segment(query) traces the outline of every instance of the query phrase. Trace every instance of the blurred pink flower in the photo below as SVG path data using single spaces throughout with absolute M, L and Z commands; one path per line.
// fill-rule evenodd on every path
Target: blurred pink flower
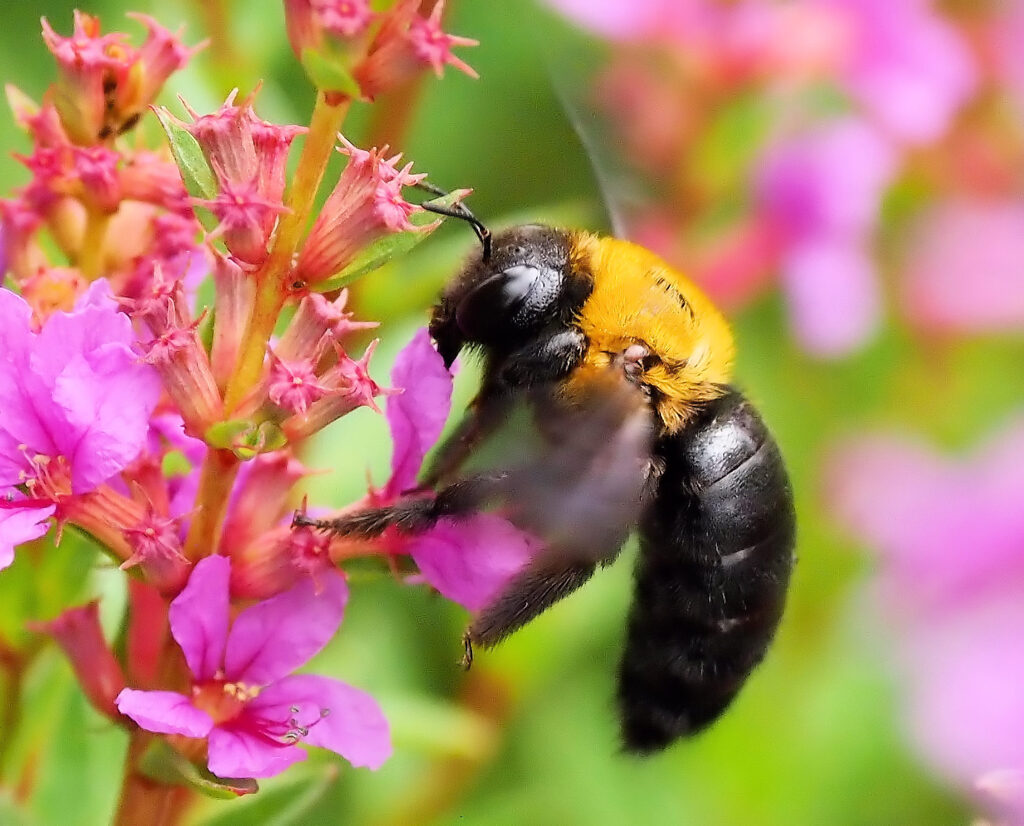
M 118 709 L 148 731 L 208 739 L 209 770 L 220 777 L 263 777 L 275 775 L 307 756 L 297 746 L 301 742 L 334 750 L 354 765 L 378 768 L 392 753 L 387 723 L 375 701 L 363 692 L 331 678 L 305 674 L 287 676 L 322 649 L 340 625 L 348 592 L 342 576 L 323 577 L 317 587 L 309 577 L 289 590 L 246 609 L 229 623 L 229 591 L 230 563 L 226 557 L 210 556 L 198 562 L 183 592 L 170 604 L 170 631 L 181 648 L 193 677 L 190 694 L 123 689 L 116 699 Z
M 538 549 L 539 542 L 498 515 L 482 513 L 468 517 L 441 519 L 432 529 L 411 537 L 388 537 L 399 544 L 399 549 L 413 558 L 424 580 L 446 597 L 473 611 L 484 607 L 510 578 L 524 566 Z M 392 373 L 392 382 L 405 391 L 388 399 L 386 414 L 393 439 L 392 477 L 379 492 L 371 492 L 371 499 L 377 504 L 384 504 L 414 486 L 426 453 L 438 438 L 450 411 L 452 376 L 434 347 L 427 330 L 419 331 L 397 357 Z
M 1024 330 L 1024 199 L 983 201 L 953 200 L 935 205 L 924 214 L 910 242 L 903 274 L 902 292 L 905 311 L 910 319 L 923 327 L 956 333 L 996 330 Z
M 908 143 L 925 143 L 941 137 L 958 111 L 976 88 L 976 70 L 966 43 L 955 28 L 933 9 L 929 0 L 818 0 L 827 8 L 833 9 L 850 26 L 849 47 L 839 78 L 858 101 L 892 136 Z
M 941 456 L 925 446 L 893 436 L 863 437 L 841 447 L 828 464 L 828 502 L 839 522 L 878 552 L 881 565 L 877 585 L 877 608 L 893 637 L 897 664 L 908 689 L 909 722 L 914 741 L 925 758 L 953 781 L 974 791 L 984 803 L 1016 824 L 1024 819 L 1024 784 L 1003 781 L 1024 776 L 1024 644 L 1021 640 L 1024 609 L 1024 418 L 1018 419 L 972 455 L 956 461 Z
M 706 0 L 607 0 L 597 3 L 587 0 L 547 0 L 547 4 L 575 22 L 604 37 L 614 40 L 635 40 L 665 33 L 667 28 L 677 19 L 693 15 L 709 13 Z
M 871 245 L 884 192 L 896 174 L 897 160 L 894 148 L 865 121 L 845 117 L 776 143 L 766 150 L 755 173 L 755 210 L 776 234 L 783 283 L 795 333 L 806 349 L 819 356 L 840 356 L 861 346 L 877 326 L 880 302 Z
M 0 288 L 0 451 L 0 491 L 22 485 L 29 499 L 4 499 L 2 556 L 0 564 L 11 562 L 8 547 L 39 535 L 39 524 L 66 498 L 90 492 L 125 468 L 139 454 L 146 442 L 149 419 L 161 389 L 155 372 L 139 362 L 132 348 L 135 338 L 127 317 L 117 311 L 104 282 L 96 282 L 72 313 L 55 312 L 38 332 L 33 332 L 30 308 L 20 296 Z

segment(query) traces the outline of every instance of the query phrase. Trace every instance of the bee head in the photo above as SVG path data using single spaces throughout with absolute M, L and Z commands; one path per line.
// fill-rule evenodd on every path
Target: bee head
M 509 353 L 526 344 L 552 323 L 567 320 L 587 295 L 590 279 L 575 270 L 571 253 L 571 236 L 563 230 L 537 224 L 517 226 L 493 238 L 489 256 L 473 258 L 445 290 L 433 313 L 430 330 L 446 363 L 450 364 L 464 345 L 473 344 Z

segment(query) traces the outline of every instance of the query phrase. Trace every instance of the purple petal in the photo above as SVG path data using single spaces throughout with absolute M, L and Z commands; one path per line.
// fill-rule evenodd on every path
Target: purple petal
M 954 332 L 980 332 L 1024 329 L 1024 200 L 997 200 L 993 201 L 952 201 L 936 206 L 923 216 L 911 243 L 903 276 L 904 303 L 908 316 L 923 326 Z
M 31 310 L 23 299 L 6 289 L 0 287 L 0 410 L 3 414 L 0 418 L 0 486 L 18 484 L 20 471 L 28 469 L 19 446 L 24 444 L 39 452 L 51 455 L 52 440 L 48 431 L 41 423 L 36 408 L 37 404 L 44 408 L 53 406 L 49 391 L 43 387 L 32 393 L 26 385 L 35 386 L 37 382 L 29 369 L 30 356 L 36 345 L 36 337 L 31 331 Z
M 761 209 L 778 227 L 784 238 L 793 243 L 813 242 L 823 237 L 863 238 L 875 225 L 884 192 L 892 180 L 897 168 L 897 155 L 890 142 L 863 120 L 850 117 L 827 122 L 813 130 L 777 142 L 765 152 L 756 175 L 755 192 Z
M 14 560 L 14 547 L 42 536 L 49 530 L 48 518 L 55 512 L 55 506 L 25 508 L 11 507 L 18 504 L 16 499 L 10 501 L 3 499 L 0 503 L 0 570 L 9 566 Z
M 848 17 L 853 29 L 853 48 L 844 71 L 847 86 L 856 98 L 896 137 L 911 143 L 929 142 L 939 138 L 947 129 L 953 117 L 975 89 L 977 74 L 968 47 L 955 28 L 929 7 L 929 3 L 909 0 L 832 0 L 832 6 Z
M 1019 581 L 994 594 L 934 619 L 903 641 L 901 661 L 911 688 L 910 709 L 912 732 L 923 755 L 963 786 L 969 786 L 975 779 L 1001 769 L 1024 769 L 1024 705 L 1021 701 L 1021 687 L 1024 683 L 1024 648 L 1020 640 L 1020 630 L 1024 625 L 1024 581 Z
M 110 344 L 71 358 L 54 381 L 53 399 L 63 410 L 65 420 L 77 437 L 72 445 L 67 445 L 62 452 L 72 460 L 74 490 L 78 492 L 90 490 L 117 473 L 138 456 L 145 444 L 149 426 L 149 418 L 159 398 L 160 382 L 156 372 L 149 365 L 140 364 L 136 355 L 120 344 Z
M 393 441 L 392 474 L 383 492 L 386 497 L 393 497 L 414 486 L 426 453 L 438 439 L 450 412 L 452 388 L 452 376 L 431 341 L 428 331 L 422 328 L 397 356 L 391 375 L 392 385 L 404 389 L 403 393 L 388 397 L 386 414 Z
M 208 736 L 213 726 L 213 720 L 207 713 L 191 705 L 189 698 L 176 692 L 135 690 L 126 688 L 121 691 L 115 701 L 120 712 L 129 717 L 145 730 L 158 733 L 177 734 L 198 738 Z
M 329 749 L 339 754 L 354 766 L 378 769 L 392 754 L 389 726 L 377 702 L 368 694 L 339 681 L 327 677 L 303 674 L 287 677 L 269 686 L 247 706 L 247 711 L 273 719 L 294 720 L 308 729 L 308 734 L 301 740 L 305 743 Z
M 471 611 L 476 611 L 488 604 L 506 582 L 523 568 L 539 548 L 539 541 L 516 528 L 506 520 L 492 514 L 480 514 L 465 520 L 442 519 L 434 528 L 411 541 L 408 550 L 426 581 L 446 597 L 461 604 Z
M 851 441 L 836 451 L 827 467 L 829 508 L 842 524 L 877 551 L 884 564 L 880 580 L 886 599 L 897 595 L 902 614 L 935 617 L 1005 581 L 1024 581 L 1024 508 L 1020 508 L 1020 492 L 1024 487 L 1024 420 L 1018 420 L 967 460 L 949 460 L 921 444 L 894 436 L 867 437 Z
M 845 355 L 863 345 L 875 331 L 880 321 L 880 297 L 875 268 L 868 252 L 861 245 L 822 239 L 816 243 L 805 243 L 791 250 L 784 259 L 782 273 L 794 332 L 805 348 L 813 354 L 824 357 L 837 357 Z
M 599 3 L 592 0 L 546 0 L 547 4 L 576 23 L 604 37 L 618 41 L 633 40 L 661 36 L 678 27 L 690 27 L 710 13 L 705 0 L 603 0 Z
M 186 586 L 170 605 L 169 618 L 172 634 L 184 654 L 190 670 L 197 680 L 211 680 L 222 665 L 228 630 L 230 561 L 225 557 L 214 555 L 200 560 L 193 570 Z
M 277 775 L 295 763 L 306 759 L 306 752 L 294 745 L 276 742 L 259 733 L 234 726 L 230 727 L 218 726 L 210 732 L 208 740 L 208 768 L 215 775 L 226 778 L 239 778 L 250 777 L 259 778 Z
M 315 581 L 311 578 L 304 578 L 292 588 L 245 610 L 236 618 L 229 633 L 224 663 L 226 678 L 264 687 L 283 677 L 306 662 L 326 645 L 340 625 L 349 591 L 343 576 L 329 573 Z

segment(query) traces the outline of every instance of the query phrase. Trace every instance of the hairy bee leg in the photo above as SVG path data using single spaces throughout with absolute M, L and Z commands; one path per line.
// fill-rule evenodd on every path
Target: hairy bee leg
M 595 571 L 596 563 L 557 559 L 547 554 L 532 562 L 509 582 L 497 597 L 478 614 L 463 636 L 466 653 L 463 663 L 467 667 L 472 663 L 472 646 L 492 647 L 539 615 L 551 606 L 575 591 L 588 581 Z
M 505 477 L 500 474 L 470 477 L 447 486 L 432 496 L 410 497 L 400 499 L 390 506 L 364 509 L 332 519 L 313 519 L 300 512 L 293 514 L 292 527 L 308 526 L 343 536 L 374 538 L 392 526 L 404 533 L 418 533 L 428 530 L 442 517 L 462 515 L 478 511 L 492 496 Z

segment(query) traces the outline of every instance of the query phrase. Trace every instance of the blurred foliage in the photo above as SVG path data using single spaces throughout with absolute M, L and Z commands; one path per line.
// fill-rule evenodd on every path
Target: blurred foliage
M 922 431 L 945 445 L 965 445 L 1006 416 L 1024 395 L 1020 342 L 989 340 L 927 349 L 893 324 L 865 352 L 837 364 L 814 363 L 789 340 L 778 299 L 768 298 L 734 318 L 739 344 L 738 376 L 776 432 L 793 476 L 799 514 L 799 561 L 788 610 L 776 646 L 729 713 L 707 733 L 642 761 L 619 753 L 613 704 L 614 677 L 629 594 L 631 554 L 493 653 L 483 654 L 467 675 L 456 666 L 464 613 L 420 588 L 401 586 L 375 569 L 357 573 L 343 631 L 310 669 L 335 675 L 377 695 L 393 723 L 397 755 L 378 772 L 353 771 L 322 752 L 264 787 L 259 795 L 227 803 L 208 801 L 194 811 L 194 822 L 218 826 L 256 823 L 397 825 L 402 824 L 581 824 L 670 823 L 718 826 L 943 826 L 968 822 L 967 810 L 916 766 L 903 741 L 900 715 L 881 655 L 883 630 L 872 626 L 860 598 L 865 562 L 824 519 L 816 480 L 823 452 L 834 436 L 880 423 Z M 563 24 L 530 4 L 453 1 L 448 30 L 482 41 L 466 58 L 482 75 L 478 82 L 451 71 L 442 83 L 428 79 L 398 147 L 440 186 L 473 186 L 472 208 L 493 225 L 528 219 L 601 227 L 604 220 L 589 162 L 553 91 L 542 51 L 556 55 L 576 38 Z M 0 822 L 100 824 L 108 819 L 119 784 L 123 736 L 89 710 L 63 661 L 49 648 L 36 657 L 22 698 L 5 697 L 6 721 L 17 702 L 32 726 L 13 740 L 3 731 L 5 782 L 15 789 L 0 801 Z M 280 1 L 165 0 L 132 5 L 170 26 L 186 22 L 186 42 L 225 37 L 230 51 L 208 49 L 177 80 L 175 87 L 199 111 L 210 110 L 237 84 L 244 92 L 263 81 L 256 108 L 267 119 L 304 124 L 311 108 L 312 94 L 285 41 Z M 390 359 L 425 319 L 427 306 L 474 241 L 466 227 L 449 225 L 404 259 L 355 285 L 358 316 L 382 321 L 375 377 L 384 384 Z M 378 484 L 384 480 L 389 456 L 384 420 L 363 408 L 326 432 L 306 459 L 330 472 L 308 485 L 314 502 L 343 504 L 364 493 L 366 468 Z M 38 17 L 44 14 L 60 32 L 70 30 L 73 2 L 8 2 L 0 37 L 5 79 L 37 98 L 53 75 L 51 60 L 38 36 Z M 79 596 L 27 590 L 15 566 L 0 580 L 0 624 L 30 600 L 45 618 Z M 373 108 L 358 107 L 344 131 L 362 144 L 403 133 L 401 109 L 386 99 Z M 749 106 L 723 122 L 712 165 L 728 177 L 730 152 L 742 152 Z M 91 0 L 84 8 L 103 17 L 105 28 L 122 28 L 124 0 Z M 0 179 L 6 192 L 26 176 L 6 151 L 0 159 Z M 77 565 L 90 557 L 68 536 L 53 564 Z M 26 149 L 6 109 L 0 115 L 6 149 Z M 457 410 L 473 393 L 471 365 L 459 376 Z M 26 815 L 14 807 L 31 779 Z M 5 637 L 23 642 L 24 629 L 4 627 Z M 82 591 L 99 592 L 95 577 Z

